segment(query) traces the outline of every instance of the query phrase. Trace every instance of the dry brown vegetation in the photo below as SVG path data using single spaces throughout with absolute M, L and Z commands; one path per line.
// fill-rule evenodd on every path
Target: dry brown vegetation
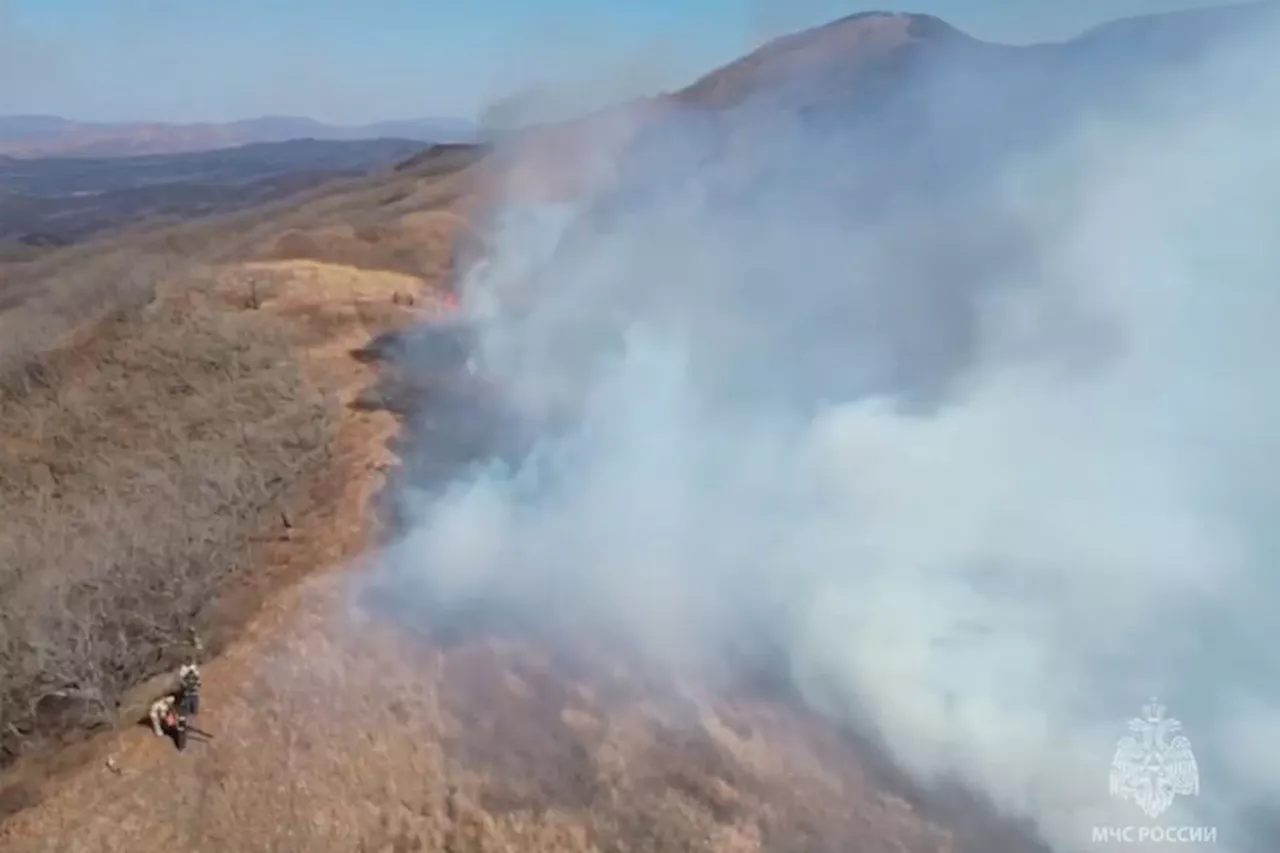
M 0 522 L 0 766 L 52 739 L 113 723 L 126 692 L 186 656 L 193 628 L 216 649 L 238 616 L 221 606 L 230 587 L 252 579 L 255 543 L 274 527 L 303 484 L 323 470 L 334 441 L 338 408 L 332 389 L 300 356 L 326 318 L 256 310 L 273 295 L 271 273 L 229 276 L 234 263 L 281 256 L 279 232 L 307 242 L 360 210 L 366 220 L 350 241 L 358 247 L 339 260 L 355 267 L 398 270 L 436 281 L 448 276 L 447 234 L 432 234 L 431 210 L 452 199 L 448 188 L 412 172 L 371 184 L 351 182 L 252 213 L 105 240 L 0 268 L 0 492 L 6 511 Z M 421 238 L 424 250 L 403 257 L 380 234 L 408 243 Z M 400 222 L 409 210 L 429 220 Z M 438 162 L 418 169 L 440 175 Z
M 172 258 L 125 255 L 118 260 L 130 269 L 116 270 L 110 257 L 55 278 L 26 304 L 0 319 L 6 350 L 0 409 L 6 436 L 0 452 L 0 492 L 7 510 L 0 522 L 0 725 L 4 756 L 20 754 L 27 741 L 110 720 L 124 691 L 176 662 L 191 627 L 206 633 L 220 586 L 246 566 L 246 547 L 270 510 L 323 460 L 332 436 L 332 405 L 290 356 L 291 341 L 263 315 L 223 310 L 213 302 L 210 274 Z
M 0 398 L 0 414 L 9 437 L 0 460 L 0 488 L 7 510 L 0 524 L 0 685 L 0 724 L 6 732 L 5 753 L 17 754 L 26 738 L 108 720 L 125 690 L 175 662 L 191 627 L 206 633 L 220 586 L 245 566 L 245 547 L 268 511 L 302 478 L 322 462 L 332 435 L 332 407 L 290 357 L 289 340 L 257 314 L 223 312 L 203 302 L 198 271 L 188 271 L 184 293 L 146 306 L 115 305 L 85 333 L 86 340 L 63 351 L 35 350 L 24 366 L 14 368 Z
M 429 158 L 395 177 L 339 185 L 285 205 L 66 251 L 1 273 L 0 340 L 17 341 L 4 349 L 0 485 L 11 513 L 0 525 L 0 682 L 10 749 L 113 717 L 113 702 L 185 651 L 183 627 L 194 621 L 221 652 L 205 667 L 206 699 L 199 723 L 216 737 L 179 754 L 124 716 L 53 778 L 37 752 L 0 777 L 0 848 L 17 853 L 228 851 L 507 853 L 514 850 L 594 853 L 866 851 L 870 853 L 1001 853 L 1031 849 L 1020 842 L 958 838 L 872 778 L 858 749 L 837 727 L 776 694 L 722 695 L 643 671 L 597 647 L 569 660 L 537 644 L 488 633 L 444 638 L 433 624 L 411 633 L 351 587 L 353 576 L 331 573 L 299 587 L 283 583 L 342 563 L 366 543 L 368 503 L 394 459 L 382 444 L 394 437 L 395 419 L 362 405 L 375 370 L 350 354 L 430 305 L 433 290 L 447 286 L 475 184 L 466 159 L 444 171 Z M 378 246 L 419 246 L 416 260 Z
M 288 570 L 293 578 L 348 560 L 365 536 L 364 513 L 390 453 L 369 453 L 368 445 L 390 439 L 395 426 L 354 404 L 378 396 L 344 384 L 335 401 L 330 380 L 379 330 L 402 319 L 405 298 L 421 306 L 431 289 L 447 286 L 469 211 L 495 184 L 525 200 L 560 199 L 591 191 L 620 171 L 619 154 L 635 129 L 676 104 L 728 105 L 771 68 L 809 64 L 792 40 L 700 81 L 683 93 L 589 121 L 530 131 L 502 167 L 507 178 L 477 189 L 474 151 L 438 151 L 383 179 L 345 182 L 258 210 L 147 233 L 121 235 L 0 269 L 0 489 L 8 511 L 0 526 L 0 735 L 9 754 L 44 737 L 112 718 L 112 705 L 131 685 L 174 662 L 191 621 L 222 638 L 245 617 L 238 604 L 264 602 L 247 631 L 205 667 L 207 700 L 199 722 L 217 736 L 179 756 L 164 742 L 124 727 L 91 742 L 97 758 L 50 782 L 38 773 L 0 786 L 0 849 L 14 853 L 294 851 L 301 853 L 446 853 L 704 851 L 720 853 L 1043 853 L 1045 848 L 967 798 L 914 790 L 847 732 L 776 690 L 714 691 L 644 671 L 592 644 L 571 664 L 536 644 L 484 632 L 449 637 L 436 624 L 414 637 L 384 613 L 355 607 L 349 577 L 333 574 L 288 590 L 248 581 Z M 826 30 L 818 51 L 855 62 L 865 48 L 878 56 L 933 31 L 893 19 Z M 308 508 L 268 544 L 254 541 L 301 492 Z M 440 383 L 415 389 L 440 396 Z
M 730 700 L 658 680 L 612 660 L 570 670 L 536 645 L 488 637 L 442 647 L 411 638 L 364 611 L 344 612 L 348 590 L 338 575 L 289 594 L 287 607 L 274 612 L 260 644 L 233 647 L 211 670 L 210 703 L 203 722 L 217 737 L 182 756 L 145 734 L 114 745 L 118 777 L 100 766 L 72 777 L 42 804 L 0 825 L 0 846 L 14 853 L 133 853 L 259 851 L 406 853 L 665 853 L 669 851 L 804 853 L 1005 853 L 1026 848 L 993 844 L 966 847 L 901 799 L 877 787 L 860 767 L 854 748 L 823 720 L 780 702 L 747 697 Z

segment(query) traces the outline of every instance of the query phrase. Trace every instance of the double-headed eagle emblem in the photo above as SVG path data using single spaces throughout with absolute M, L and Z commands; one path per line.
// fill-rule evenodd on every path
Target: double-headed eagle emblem
M 1164 715 L 1165 707 L 1154 699 L 1144 707 L 1142 716 L 1131 719 L 1127 728 L 1136 734 L 1121 738 L 1113 757 L 1110 775 L 1110 794 L 1120 800 L 1131 800 L 1149 817 L 1154 819 L 1167 810 L 1178 795 L 1197 795 L 1199 791 L 1199 769 L 1188 739 L 1180 733 L 1182 726 L 1179 720 Z

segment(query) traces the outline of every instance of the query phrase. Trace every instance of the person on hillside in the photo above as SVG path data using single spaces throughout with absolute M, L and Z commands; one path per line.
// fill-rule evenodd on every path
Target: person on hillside
M 149 713 L 150 719 L 155 736 L 162 737 L 176 724 L 177 714 L 177 700 L 174 694 L 167 694 L 152 704 Z
M 173 695 L 176 701 L 179 711 L 185 716 L 196 716 L 199 711 L 200 692 L 202 684 L 201 674 L 196 663 L 194 661 L 181 666 L 178 673 L 178 686 Z

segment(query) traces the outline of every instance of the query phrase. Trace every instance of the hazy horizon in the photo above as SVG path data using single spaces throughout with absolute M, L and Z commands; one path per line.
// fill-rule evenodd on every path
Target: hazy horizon
M 154 0 L 0 0 L 0 115 L 55 116 L 83 122 L 230 122 L 265 117 L 306 117 L 328 124 L 354 125 L 428 118 L 480 119 L 493 101 L 514 95 L 548 98 L 577 110 L 679 86 L 780 34 L 814 26 L 864 10 L 933 14 L 980 40 L 1009 43 L 1060 42 L 1108 20 L 1194 7 L 1233 4 L 1232 0 L 1086 0 L 1070 4 L 1038 0 L 1013 6 L 993 0 L 922 0 L 909 4 L 892 0 L 866 5 L 824 0 L 701 0 L 697 2 L 599 6 L 579 0 L 550 0 L 533 8 L 507 0 L 443 7 L 402 0 L 380 0 L 359 10 L 341 0 L 316 0 L 300 15 L 295 5 L 267 0 L 231 0 L 215 5 Z
M 50 112 L 0 112 L 0 119 L 60 120 L 83 124 L 98 124 L 109 125 L 141 123 L 187 125 L 214 124 L 218 125 L 267 121 L 299 121 L 314 122 L 325 126 L 351 128 L 378 125 L 415 123 L 421 122 L 462 123 L 471 123 L 475 120 L 470 116 L 442 114 L 429 114 L 405 116 L 392 116 L 364 121 L 328 121 L 304 114 L 271 113 L 247 115 L 225 119 L 198 119 L 187 121 L 143 117 L 111 119 L 83 119 L 77 116 Z

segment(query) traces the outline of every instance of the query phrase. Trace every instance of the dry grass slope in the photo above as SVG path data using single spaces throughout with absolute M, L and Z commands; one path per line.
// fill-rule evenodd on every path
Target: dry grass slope
M 392 177 L 335 187 L 285 205 L 64 251 L 0 272 L 0 340 L 5 340 L 0 485 L 11 511 L 0 524 L 0 705 L 9 754 L 113 718 L 113 703 L 183 652 L 183 626 L 192 621 L 221 641 L 257 606 L 247 630 L 205 667 L 208 698 L 200 721 L 216 738 L 181 754 L 120 718 L 116 730 L 82 745 L 82 761 L 51 780 L 37 750 L 0 776 L 0 848 L 17 853 L 228 851 L 509 853 L 515 851 L 770 853 L 1021 853 L 1027 844 L 960 840 L 872 779 L 860 752 L 837 728 L 771 691 L 715 692 L 643 669 L 597 644 L 572 654 L 494 632 L 448 638 L 428 625 L 413 633 L 375 608 L 353 606 L 353 576 L 336 572 L 284 590 L 283 582 L 349 560 L 365 537 L 364 512 L 390 464 L 394 418 L 359 404 L 375 369 L 350 357 L 385 330 L 412 319 L 403 296 L 428 309 L 432 289 L 447 285 L 475 184 L 466 160 L 445 171 L 431 157 Z M 397 243 L 430 248 L 417 261 L 376 247 Z M 294 525 L 278 528 L 281 510 L 291 511 Z
M 7 371 L 0 392 L 0 413 L 7 437 L 0 448 L 0 489 L 7 511 L 0 523 L 0 724 L 4 757 L 18 755 L 30 741 L 110 721 L 125 690 L 176 662 L 190 626 L 209 634 L 211 609 L 222 584 L 246 566 L 246 546 L 269 512 L 299 480 L 322 464 L 332 435 L 332 406 L 291 358 L 289 338 L 260 314 L 219 310 L 206 272 L 166 259 L 151 259 L 156 275 L 143 271 L 113 290 L 111 268 L 49 283 L 52 290 L 1 320 Z M 98 316 L 78 317 L 93 302 L 102 302 Z
M 421 167 L 372 182 L 350 182 L 252 212 L 169 228 L 131 233 L 0 268 L 0 488 L 6 512 L 0 520 L 0 765 L 71 735 L 114 723 L 128 690 L 174 665 L 189 649 L 188 629 L 195 629 L 214 650 L 246 615 L 227 613 L 226 596 L 237 585 L 261 583 L 251 575 L 256 546 L 305 484 L 324 470 L 334 439 L 339 408 L 330 387 L 300 356 L 325 318 L 254 310 L 270 297 L 271 275 L 250 276 L 239 290 L 222 286 L 232 266 L 262 258 L 288 257 L 279 247 L 281 233 L 307 241 L 362 212 L 364 233 L 351 239 L 361 247 L 328 260 L 366 268 L 401 270 L 435 282 L 448 277 L 448 223 L 430 218 L 456 192 L 439 178 L 470 163 L 455 154 L 445 170 L 428 158 Z M 428 252 L 404 254 L 369 235 L 382 229 L 405 243 L 422 237 Z

